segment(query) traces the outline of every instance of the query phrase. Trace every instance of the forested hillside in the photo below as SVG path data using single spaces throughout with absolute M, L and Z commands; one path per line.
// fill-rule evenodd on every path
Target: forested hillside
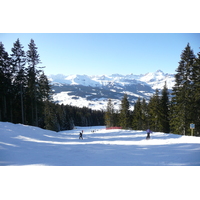
M 9 122 L 26 124 L 57 131 L 71 129 L 76 125 L 86 126 L 97 125 L 104 125 L 104 113 L 101 111 L 93 111 L 87 108 L 81 108 L 65 105 L 59 105 L 53 102 L 52 97 L 52 91 L 50 83 L 41 66 L 41 62 L 37 47 L 33 39 L 31 39 L 28 45 L 28 50 L 26 53 L 19 39 L 13 44 L 10 55 L 6 52 L 3 43 L 0 41 L 0 121 L 7 121 Z

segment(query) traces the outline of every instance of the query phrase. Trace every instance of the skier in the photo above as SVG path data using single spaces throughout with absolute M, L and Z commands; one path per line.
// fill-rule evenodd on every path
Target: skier
M 81 133 L 80 131 L 79 138 L 80 140 L 82 138 L 83 140 L 82 134 L 83 136 L 83 129 Z
M 147 131 L 147 135 L 146 139 L 150 139 L 150 133 L 151 133 L 153 132 L 149 129 L 147 129 L 146 133 Z

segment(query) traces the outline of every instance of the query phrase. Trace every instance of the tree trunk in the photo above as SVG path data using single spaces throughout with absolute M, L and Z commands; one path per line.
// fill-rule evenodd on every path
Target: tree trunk
M 22 120 L 22 124 L 24 124 L 24 110 L 23 105 L 24 107 L 23 102 L 23 97 L 22 88 L 22 84 L 20 84 L 20 88 L 21 102 L 21 110 Z
M 7 109 L 6 100 L 6 96 L 4 96 L 4 109 L 3 118 L 5 119 L 2 119 L 7 121 Z

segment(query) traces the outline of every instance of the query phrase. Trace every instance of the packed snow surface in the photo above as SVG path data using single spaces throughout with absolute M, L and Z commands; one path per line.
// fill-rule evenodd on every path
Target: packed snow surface
M 151 133 L 151 140 L 146 140 L 146 131 L 122 130 L 106 130 L 104 126 L 90 127 L 77 127 L 73 130 L 59 132 L 55 132 L 42 129 L 36 127 L 10 123 L 6 122 L 0 122 L 0 165 L 29 165 L 72 166 L 170 166 L 200 166 L 200 138 L 198 137 L 176 135 L 174 134 L 167 134 L 159 132 Z M 83 129 L 83 140 L 79 140 L 79 134 Z

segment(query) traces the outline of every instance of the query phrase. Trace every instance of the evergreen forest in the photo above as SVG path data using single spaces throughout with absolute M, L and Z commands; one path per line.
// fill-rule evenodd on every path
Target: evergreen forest
M 161 91 L 157 90 L 155 92 L 148 102 L 144 99 L 139 98 L 135 103 L 133 111 L 130 111 L 129 107 L 129 102 L 126 94 L 124 94 L 119 111 L 114 109 L 111 98 L 108 100 L 107 107 L 105 115 L 105 122 L 107 127 L 119 126 L 125 129 L 144 130 L 149 128 L 153 131 L 168 133 L 170 132 L 175 134 L 190 135 L 191 133 L 190 124 L 195 124 L 194 135 L 199 136 L 200 134 L 200 51 L 196 56 L 190 46 L 189 42 L 182 52 L 180 57 L 181 59 L 178 66 L 176 70 L 175 79 L 175 84 L 173 88 L 171 93 L 169 93 L 166 83 Z
M 60 105 L 53 102 L 52 96 L 53 94 L 50 83 L 47 77 L 44 73 L 43 67 L 41 67 L 41 62 L 37 47 L 33 39 L 31 39 L 28 45 L 28 50 L 26 53 L 23 46 L 18 38 L 11 50 L 10 56 L 6 51 L 2 42 L 0 42 L 0 121 L 16 123 L 21 123 L 27 125 L 37 126 L 46 129 L 57 131 L 72 129 L 76 126 L 87 126 L 104 125 L 104 112 L 92 110 L 86 107 L 80 108 L 68 105 Z

